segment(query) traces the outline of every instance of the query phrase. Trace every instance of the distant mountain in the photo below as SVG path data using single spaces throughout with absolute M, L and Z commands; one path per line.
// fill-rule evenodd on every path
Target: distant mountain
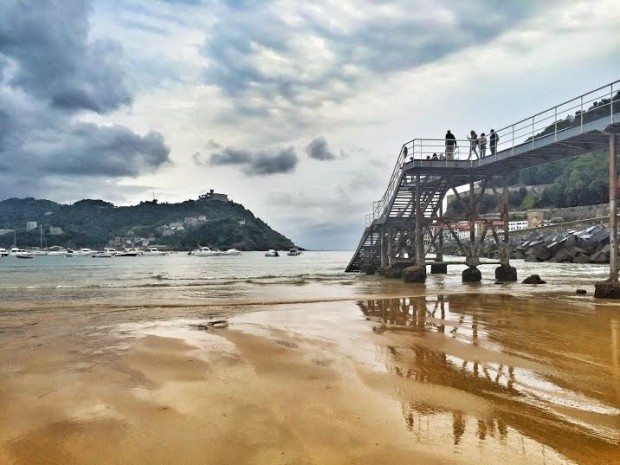
M 295 246 L 291 240 L 271 228 L 259 218 L 240 204 L 224 199 L 204 198 L 176 203 L 143 202 L 133 206 L 116 206 L 102 200 L 82 200 L 70 205 L 56 203 L 48 200 L 29 198 L 20 199 L 12 198 L 0 202 L 0 246 L 7 247 L 13 243 L 14 237 L 12 230 L 17 230 L 18 246 L 37 246 L 40 242 L 40 228 L 42 227 L 47 245 L 60 245 L 72 247 L 101 247 L 116 239 L 140 243 L 142 238 L 179 249 L 188 249 L 201 245 L 216 248 L 236 248 L 242 250 L 286 249 Z M 27 231 L 28 222 L 33 230 Z

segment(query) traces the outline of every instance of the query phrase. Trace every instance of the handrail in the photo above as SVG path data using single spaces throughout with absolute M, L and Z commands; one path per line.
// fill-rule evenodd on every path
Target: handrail
M 486 134 L 486 149 L 491 152 L 488 156 L 496 156 L 499 151 L 510 150 L 514 153 L 516 147 L 527 143 L 534 147 L 535 142 L 545 137 L 553 136 L 556 142 L 560 132 L 577 127 L 583 132 L 584 124 L 584 117 L 595 112 L 601 113 L 601 117 L 606 116 L 600 111 L 609 106 L 610 125 L 616 121 L 616 114 L 620 112 L 620 79 L 619 79 L 556 105 L 495 131 L 499 138 L 494 149 L 491 148 L 490 134 Z M 367 226 L 375 220 L 384 217 L 388 206 L 400 183 L 403 166 L 407 158 L 430 161 L 434 167 L 439 160 L 448 167 L 451 160 L 459 160 L 461 166 L 465 154 L 460 152 L 462 147 L 470 148 L 470 141 L 465 139 L 456 140 L 456 147 L 450 152 L 446 147 L 446 139 L 423 139 L 415 138 L 402 145 L 385 193 L 379 201 L 373 203 L 372 213 L 366 217 Z M 471 151 L 465 150 L 468 154 L 468 160 L 473 163 Z M 433 158 L 432 153 L 436 153 L 438 158 Z M 568 104 L 574 104 L 566 108 L 562 108 Z M 439 155 L 443 149 L 443 158 Z M 538 118 L 547 114 L 544 118 Z

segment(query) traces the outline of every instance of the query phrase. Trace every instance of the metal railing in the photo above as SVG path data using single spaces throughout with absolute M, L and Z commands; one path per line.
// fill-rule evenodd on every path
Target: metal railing
M 579 133 L 587 129 L 587 123 L 604 118 L 609 118 L 609 124 L 613 124 L 619 121 L 618 115 L 620 111 L 620 79 L 611 83 L 554 106 L 496 131 L 499 137 L 497 152 L 510 150 L 514 153 L 515 148 L 529 144 L 533 148 L 538 140 L 549 138 L 557 142 L 562 132 L 574 129 Z
M 533 149 L 537 141 L 550 137 L 556 142 L 563 131 L 578 128 L 579 133 L 587 129 L 586 123 L 608 117 L 610 125 L 620 121 L 620 79 L 593 90 L 505 127 L 496 131 L 498 139 L 493 145 L 490 132 L 485 134 L 486 142 L 483 147 L 479 142 L 476 152 L 470 150 L 471 144 L 470 139 L 456 139 L 456 146 L 452 149 L 447 146 L 445 139 L 414 139 L 403 144 L 386 190 L 382 198 L 372 204 L 372 213 L 366 216 L 366 227 L 374 221 L 386 215 L 386 209 L 399 186 L 402 174 L 402 168 L 405 162 L 416 160 L 428 161 L 430 166 L 449 166 L 451 161 L 467 161 L 471 163 L 480 158 L 486 158 L 508 150 L 514 152 L 517 147 L 526 147 L 529 143 Z

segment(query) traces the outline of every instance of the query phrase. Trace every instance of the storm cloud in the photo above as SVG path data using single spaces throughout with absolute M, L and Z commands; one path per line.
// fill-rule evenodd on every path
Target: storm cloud
M 293 147 L 273 152 L 262 151 L 254 153 L 244 150 L 239 150 L 232 148 L 227 148 L 220 152 L 211 154 L 208 160 L 212 166 L 231 165 L 236 165 L 240 166 L 243 173 L 249 176 L 265 176 L 269 175 L 289 173 L 294 171 L 299 161 L 298 157 Z
M 152 171 L 167 162 L 170 150 L 165 144 L 162 136 L 154 132 L 150 132 L 144 136 L 138 135 L 126 128 L 121 126 L 99 127 L 92 124 L 81 124 L 75 126 L 70 133 L 64 135 L 62 142 L 53 150 L 48 151 L 42 167 L 52 173 L 62 174 L 117 177 L 122 176 L 133 176 Z
M 9 79 L 9 84 L 20 88 L 42 101 L 49 103 L 54 107 L 71 110 L 86 110 L 102 113 L 130 103 L 131 97 L 124 80 L 122 49 L 115 41 L 89 40 L 91 3 L 87 0 L 7 0 L 0 3 L 0 54 L 17 65 L 15 72 Z
M 3 176 L 16 182 L 6 182 L 1 193 L 9 196 L 8 187 L 20 185 L 20 179 L 37 178 L 41 184 L 63 186 L 76 175 L 105 178 L 134 177 L 150 172 L 169 162 L 170 150 L 161 134 L 151 131 L 141 135 L 124 126 L 82 122 L 82 117 L 92 114 L 103 115 L 132 103 L 132 96 L 125 78 L 124 56 L 121 45 L 113 41 L 92 39 L 90 32 L 91 1 L 86 0 L 8 0 L 0 3 L 0 162 L 5 168 Z
M 319 137 L 314 139 L 310 142 L 306 148 L 306 152 L 309 157 L 318 160 L 327 161 L 336 159 L 336 155 L 330 151 L 328 147 L 327 140 L 323 137 Z
M 311 108 L 349 98 L 366 82 L 378 76 L 414 68 L 439 59 L 460 49 L 487 42 L 544 8 L 551 8 L 554 3 L 479 1 L 458 3 L 445 0 L 433 2 L 390 1 L 382 2 L 368 1 L 327 3 L 292 2 L 285 5 L 266 0 L 262 2 L 226 2 L 216 13 L 218 20 L 210 31 L 202 52 L 209 62 L 204 74 L 206 82 L 218 87 L 235 101 L 236 108 L 262 115 L 270 111 L 285 111 L 289 106 Z M 248 101 L 255 103 L 248 109 Z

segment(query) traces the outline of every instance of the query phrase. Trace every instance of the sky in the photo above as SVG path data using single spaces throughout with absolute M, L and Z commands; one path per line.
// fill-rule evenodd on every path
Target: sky
M 482 131 L 503 126 L 620 78 L 620 3 L 616 0 L 563 1 L 333 0 L 0 0 L 0 198 L 34 197 L 69 203 L 84 198 L 98 198 L 124 205 L 152 199 L 153 191 L 160 202 L 175 202 L 197 197 L 211 188 L 227 194 L 298 244 L 315 249 L 354 249 L 373 201 L 381 198 L 402 143 L 417 137 L 442 138 L 447 128 L 463 139 L 470 129 Z

